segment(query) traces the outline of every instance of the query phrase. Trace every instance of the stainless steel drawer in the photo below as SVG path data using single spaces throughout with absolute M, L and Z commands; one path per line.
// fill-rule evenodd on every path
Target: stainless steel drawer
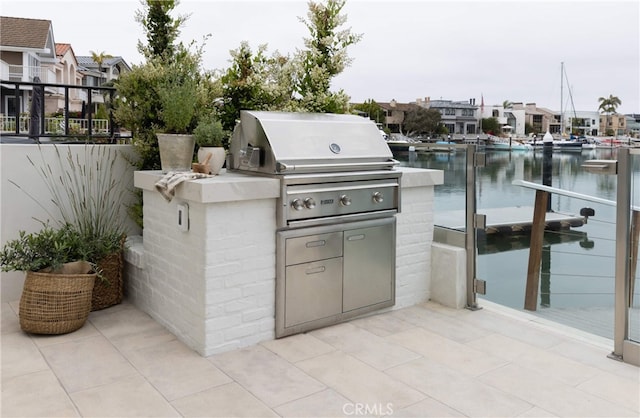
M 287 266 L 313 261 L 326 259 L 330 258 L 341 257 L 343 249 L 343 236 L 342 232 L 329 233 L 303 236 L 304 237 L 290 238 L 286 239 L 286 258 L 285 262 Z
M 342 310 L 342 257 L 290 266 L 286 267 L 285 292 L 285 327 L 288 327 L 340 314 Z

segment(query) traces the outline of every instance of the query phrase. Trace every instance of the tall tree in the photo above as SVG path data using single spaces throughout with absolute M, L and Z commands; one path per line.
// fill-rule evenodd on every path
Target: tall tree
M 98 68 L 101 75 L 100 81 L 100 85 L 102 85 L 102 66 L 105 60 L 108 59 L 113 58 L 113 56 L 109 54 L 107 54 L 103 51 L 99 53 L 98 53 L 94 51 L 90 51 L 91 56 L 93 61 L 97 63 L 98 64 Z
M 508 100 L 504 100 L 502 106 L 505 109 L 512 109 L 513 107 L 513 103 Z
M 600 97 L 598 100 L 600 103 L 598 110 L 606 114 L 607 118 L 607 127 L 605 128 L 605 132 L 609 130 L 611 115 L 615 114 L 618 106 L 622 103 L 620 99 L 616 96 L 610 94 L 608 98 Z
M 339 30 L 340 26 L 346 23 L 347 17 L 341 13 L 346 0 L 327 0 L 325 4 L 311 0 L 308 4 L 307 20 L 299 18 L 309 30 L 310 37 L 304 38 L 305 50 L 299 51 L 296 56 L 299 63 L 299 72 L 296 82 L 296 89 L 301 97 L 301 103 L 304 108 L 310 111 L 344 113 L 348 106 L 349 97 L 342 90 L 334 93 L 329 91 L 332 78 L 341 73 L 352 61 L 347 54 L 347 47 L 356 43 L 361 39 L 362 34 L 353 34 L 350 28 Z
M 373 99 L 369 99 L 363 103 L 354 105 L 354 109 L 366 113 L 369 118 L 373 120 L 377 123 L 384 124 L 385 122 L 386 114 L 383 108 Z
M 427 134 L 432 135 L 438 131 L 441 119 L 441 112 L 435 109 L 428 109 L 418 106 L 414 106 L 406 114 L 403 124 L 404 129 L 408 136 Z
M 136 11 L 135 19 L 142 25 L 145 34 L 147 38 L 147 46 L 138 41 L 138 51 L 148 59 L 154 57 L 161 57 L 168 58 L 173 56 L 175 51 L 175 44 L 180 32 L 180 28 L 184 23 L 188 19 L 189 15 L 184 15 L 173 18 L 170 14 L 179 4 L 179 0 L 140 0 L 143 9 Z

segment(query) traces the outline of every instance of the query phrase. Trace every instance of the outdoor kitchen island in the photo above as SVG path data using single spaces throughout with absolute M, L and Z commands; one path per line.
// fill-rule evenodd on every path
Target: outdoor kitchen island
M 223 170 L 217 177 L 184 181 L 175 190 L 175 197 L 168 203 L 154 186 L 164 175 L 158 171 L 139 171 L 135 173 L 134 185 L 143 190 L 144 214 L 144 237 L 132 237 L 125 255 L 126 265 L 126 295 L 129 300 L 164 326 L 203 357 L 275 338 L 276 283 L 276 207 L 280 192 L 280 179 L 257 176 Z M 397 167 L 400 172 L 401 204 L 397 218 L 395 304 L 385 310 L 402 308 L 429 300 L 431 291 L 431 249 L 433 234 L 433 206 L 434 186 L 443 183 L 443 171 Z

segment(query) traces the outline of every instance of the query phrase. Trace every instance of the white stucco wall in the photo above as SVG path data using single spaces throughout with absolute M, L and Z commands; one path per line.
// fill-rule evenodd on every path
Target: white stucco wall
M 55 173 L 58 166 L 56 153 L 53 145 L 17 144 L 0 144 L 0 177 L 1 181 L 0 196 L 0 244 L 4 245 L 7 241 L 17 238 L 20 230 L 35 232 L 41 229 L 41 223 L 35 219 L 45 221 L 50 218 L 45 209 L 55 215 L 57 211 L 50 198 L 50 193 L 35 167 L 29 162 L 28 157 L 37 165 L 48 164 Z M 0 277 L 0 294 L 2 302 L 9 302 L 19 300 L 24 280 L 24 272 L 1 272 Z M 120 157 L 115 168 L 124 185 L 133 190 L 133 167 Z M 84 144 L 72 145 L 58 145 L 59 153 L 66 158 L 69 149 L 82 163 L 87 152 Z M 128 233 L 134 235 L 141 233 L 127 214 L 127 206 L 123 206 L 120 214 L 128 220 Z M 102 147 L 112 147 L 119 152 L 134 157 L 134 151 L 130 145 L 98 145 Z M 136 202 L 132 192 L 126 205 Z M 40 204 L 31 199 L 25 191 L 37 198 Z M 26 191 L 20 190 L 12 181 Z

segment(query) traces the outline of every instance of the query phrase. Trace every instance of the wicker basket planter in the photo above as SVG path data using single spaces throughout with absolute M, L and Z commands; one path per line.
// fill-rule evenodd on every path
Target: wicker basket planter
M 93 287 L 96 280 L 96 274 L 58 274 L 27 271 L 19 307 L 19 320 L 22 331 L 37 334 L 62 334 L 74 331 L 82 327 L 86 321 L 90 312 Z
M 105 257 L 97 263 L 99 269 L 102 273 L 103 278 L 96 278 L 91 301 L 91 311 L 101 310 L 112 306 L 121 303 L 123 298 L 123 256 L 122 251 L 117 251 Z

